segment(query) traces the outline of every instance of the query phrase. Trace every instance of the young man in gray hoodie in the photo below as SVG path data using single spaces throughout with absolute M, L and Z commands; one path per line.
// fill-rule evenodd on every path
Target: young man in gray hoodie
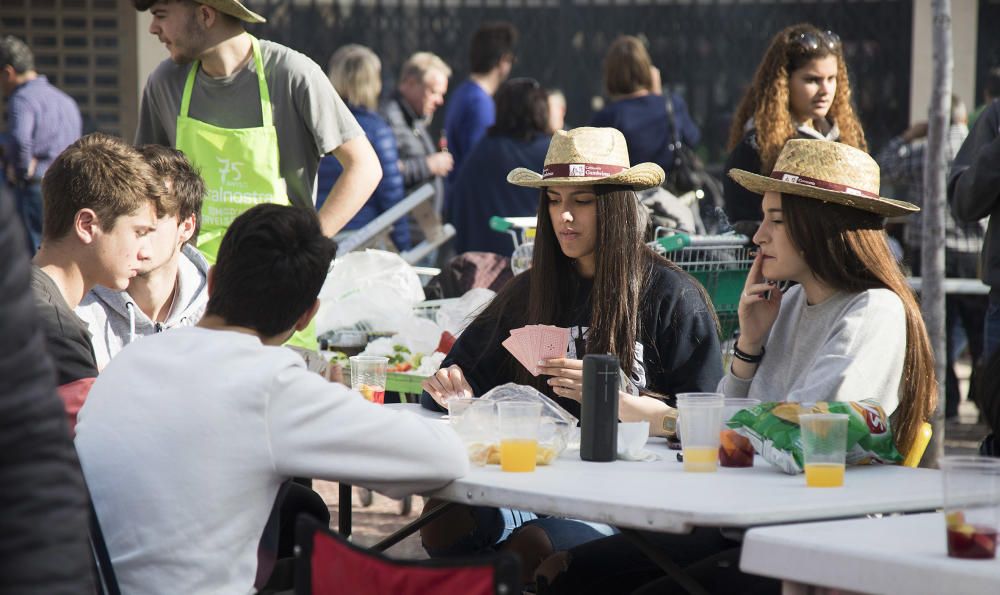
M 89 326 L 98 367 L 102 369 L 120 350 L 140 337 L 171 328 L 195 325 L 201 318 L 207 305 L 207 276 L 209 265 L 200 252 L 188 241 L 197 236 L 205 187 L 204 181 L 184 155 L 178 150 L 158 145 L 145 145 L 137 148 L 167 189 L 162 201 L 165 214 L 159 218 L 156 230 L 150 234 L 151 246 L 148 259 L 141 262 L 138 274 L 131 281 L 126 291 L 116 291 L 99 285 L 88 293 L 75 311 Z

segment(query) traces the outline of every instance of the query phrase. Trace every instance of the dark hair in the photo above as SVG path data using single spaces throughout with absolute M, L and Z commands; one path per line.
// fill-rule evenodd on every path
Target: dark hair
M 548 94 L 536 80 L 528 78 L 516 78 L 504 82 L 498 89 L 494 98 L 496 106 L 496 119 L 494 125 L 487 131 L 490 136 L 506 136 L 521 140 L 529 141 L 540 135 L 550 135 L 549 124 Z
M 983 93 L 988 94 L 991 99 L 1000 98 L 1000 67 L 993 67 L 988 72 L 983 85 Z
M 163 199 L 163 214 L 177 217 L 182 222 L 192 215 L 196 215 L 196 229 L 192 237 L 196 237 L 200 228 L 202 204 L 206 191 L 205 182 L 185 155 L 179 150 L 161 145 L 149 144 L 138 147 L 139 152 L 153 169 L 160 181 L 169 183 Z
M 633 94 L 640 90 L 652 90 L 651 59 L 643 43 L 639 38 L 632 36 L 620 36 L 609 47 L 605 56 L 603 66 L 603 76 L 606 90 L 611 98 Z
M 34 56 L 29 46 L 21 39 L 12 35 L 5 35 L 0 38 L 0 67 L 10 65 L 16 73 L 21 74 L 35 69 Z
M 86 208 L 95 211 L 101 230 L 110 231 L 119 217 L 133 214 L 149 201 L 153 201 L 158 217 L 163 216 L 163 202 L 164 188 L 148 163 L 136 149 L 121 139 L 100 133 L 93 133 L 77 140 L 59 155 L 45 173 L 42 180 L 43 210 L 43 239 L 57 240 L 69 233 L 79 210 Z
M 902 300 L 906 319 L 906 352 L 898 408 L 893 415 L 895 428 L 894 437 L 898 450 L 907 453 L 922 423 L 929 420 L 936 408 L 937 394 L 933 355 L 918 303 L 889 247 L 883 224 L 882 216 L 850 207 L 789 194 L 782 194 L 782 214 L 792 242 L 802 252 L 806 263 L 816 278 L 832 288 L 848 292 L 859 292 L 875 288 L 889 289 Z
M 506 56 L 513 55 L 518 36 L 517 29 L 509 22 L 488 22 L 482 24 L 473 35 L 470 46 L 470 69 L 473 74 L 486 74 L 495 67 Z
M 840 133 L 839 142 L 864 150 L 867 146 L 863 130 L 852 105 L 850 81 L 842 44 L 838 36 L 828 31 L 822 31 L 809 23 L 801 23 L 783 29 L 773 37 L 754 75 L 752 83 L 738 104 L 730 129 L 728 150 L 732 151 L 744 139 L 746 123 L 753 119 L 758 150 L 761 158 L 761 173 L 770 174 L 778 155 L 788 139 L 795 137 L 797 125 L 793 122 L 790 111 L 788 82 L 793 72 L 815 60 L 835 56 L 838 63 L 836 92 L 827 115 L 828 119 L 837 124 Z
M 587 353 L 610 353 L 617 356 L 623 370 L 632 371 L 636 356 L 635 344 L 641 332 L 640 326 L 644 286 L 654 266 L 661 266 L 680 271 L 676 264 L 656 254 L 644 244 L 638 200 L 634 191 L 626 187 L 595 185 L 597 217 L 596 268 L 590 299 L 590 320 L 586 349 Z M 529 324 L 553 324 L 565 317 L 567 306 L 573 303 L 581 281 L 575 272 L 572 260 L 562 252 L 552 225 L 545 188 L 540 195 L 531 269 L 507 283 L 481 315 L 492 335 L 487 344 L 499 344 L 504 338 L 501 327 L 514 328 Z M 549 395 L 553 394 L 543 379 L 533 377 L 504 350 L 503 372 L 520 384 L 530 385 Z M 710 307 L 711 301 L 703 287 L 692 278 L 688 277 Z
M 213 286 L 205 313 L 219 316 L 228 324 L 253 329 L 265 337 L 273 337 L 290 330 L 298 319 L 313 305 L 325 280 L 336 251 L 336 243 L 323 234 L 316 213 L 310 209 L 262 203 L 248 210 L 235 219 L 226 232 L 220 245 L 213 274 Z

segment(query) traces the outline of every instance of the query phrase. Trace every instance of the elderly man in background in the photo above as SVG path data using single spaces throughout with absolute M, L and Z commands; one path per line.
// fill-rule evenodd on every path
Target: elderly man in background
M 41 242 L 42 222 L 42 202 L 40 182 L 45 172 L 58 155 L 82 135 L 82 121 L 80 111 L 73 99 L 50 83 L 44 75 L 39 75 L 35 69 L 33 53 L 28 45 L 17 37 L 8 35 L 0 37 L 0 87 L 7 98 L 7 122 L 9 137 L 4 148 L 6 181 L 13 187 L 19 213 L 27 233 L 29 253 L 33 255 Z

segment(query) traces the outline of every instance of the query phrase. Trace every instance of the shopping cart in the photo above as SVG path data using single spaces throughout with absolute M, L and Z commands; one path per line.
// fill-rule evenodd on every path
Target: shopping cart
M 738 327 L 738 306 L 748 272 L 753 261 L 751 250 L 752 244 L 747 236 L 734 234 L 714 235 L 687 235 L 680 232 L 660 237 L 649 245 L 658 253 L 667 257 L 693 276 L 704 286 L 712 300 L 720 322 L 720 338 L 724 344 L 731 340 Z
M 513 241 L 514 249 L 510 258 L 512 272 L 516 275 L 527 270 L 531 267 L 533 252 L 533 244 L 537 223 L 536 217 L 507 217 L 493 216 L 490 220 L 490 228 L 497 232 L 509 234 Z

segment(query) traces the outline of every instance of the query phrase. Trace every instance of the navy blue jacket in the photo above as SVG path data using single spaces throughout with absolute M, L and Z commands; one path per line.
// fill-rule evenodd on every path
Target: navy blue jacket
M 489 219 L 493 216 L 532 216 L 538 213 L 539 189 L 514 186 L 506 181 L 507 174 L 516 167 L 524 167 L 541 172 L 551 136 L 540 135 L 530 141 L 517 140 L 507 136 L 494 136 L 487 134 L 468 154 L 448 195 L 448 219 L 456 229 L 454 245 L 457 254 L 470 251 L 492 252 L 509 257 L 514 249 L 510 236 L 490 230 Z
M 664 96 L 654 94 L 649 94 L 644 96 L 618 100 L 611 103 L 595 114 L 590 125 L 597 127 L 610 127 L 618 129 L 625 137 L 628 147 L 630 162 L 632 166 L 645 162 L 652 162 L 658 164 L 668 173 L 673 167 L 673 151 L 670 147 L 673 141 L 674 134 L 669 122 Z M 673 103 L 674 117 L 679 129 L 679 135 L 683 144 L 689 147 L 695 147 L 700 140 L 700 131 L 690 116 L 685 101 L 678 95 L 674 93 L 671 97 Z
M 398 154 L 396 141 L 393 131 L 385 120 L 376 113 L 363 107 L 350 105 L 349 108 L 366 134 L 379 159 L 383 171 L 382 179 L 369 199 L 344 229 L 349 230 L 359 229 L 405 198 L 404 181 L 398 166 Z M 321 160 L 318 171 L 317 198 L 316 209 L 320 208 L 343 170 L 338 160 L 332 156 L 326 156 Z M 391 240 L 401 252 L 410 248 L 410 233 L 405 218 L 392 227 Z

